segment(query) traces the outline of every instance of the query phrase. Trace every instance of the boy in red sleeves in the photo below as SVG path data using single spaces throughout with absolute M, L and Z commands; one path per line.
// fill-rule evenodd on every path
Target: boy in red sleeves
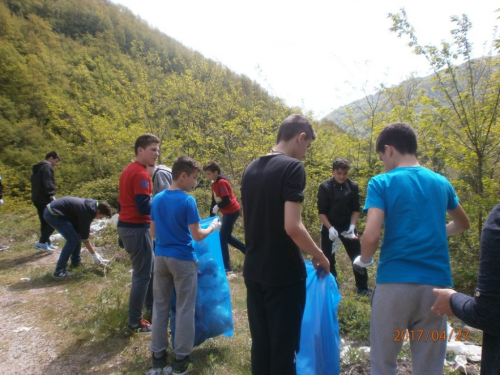
M 203 168 L 203 170 L 212 182 L 211 188 L 212 192 L 211 216 L 216 215 L 219 211 L 223 214 L 222 225 L 220 231 L 220 236 L 221 248 L 225 270 L 227 274 L 233 273 L 230 263 L 228 243 L 245 254 L 246 249 L 246 245 L 232 235 L 232 231 L 235 223 L 240 213 L 240 206 L 233 192 L 227 177 L 222 174 L 218 163 L 214 161 L 209 161 Z

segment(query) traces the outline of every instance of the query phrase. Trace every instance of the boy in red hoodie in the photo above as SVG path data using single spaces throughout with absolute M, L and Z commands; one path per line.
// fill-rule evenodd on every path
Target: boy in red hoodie
M 227 177 L 221 173 L 218 163 L 214 161 L 209 161 L 203 168 L 203 170 L 212 182 L 211 188 L 212 192 L 211 216 L 217 215 L 219 211 L 223 214 L 222 223 L 220 234 L 221 249 L 226 273 L 231 273 L 232 269 L 230 262 L 228 243 L 245 254 L 246 249 L 246 245 L 232 235 L 232 231 L 235 223 L 240 213 L 240 206 L 237 201 Z

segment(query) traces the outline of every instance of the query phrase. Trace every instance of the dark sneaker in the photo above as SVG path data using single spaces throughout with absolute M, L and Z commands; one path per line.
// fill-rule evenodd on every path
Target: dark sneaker
M 193 370 L 196 361 L 188 356 L 186 356 L 183 360 L 177 361 L 179 360 L 174 360 L 172 367 L 172 374 L 178 375 L 182 375 L 187 373 Z
M 152 366 L 153 370 L 164 370 L 162 369 L 166 367 L 167 358 L 167 354 L 168 353 L 164 352 L 162 357 L 158 358 L 155 357 L 154 353 L 152 353 Z
M 129 325 L 129 329 L 136 333 L 151 333 L 152 329 L 152 327 L 150 323 L 145 319 L 143 318 L 138 325 L 133 326 Z
M 153 312 L 152 314 L 152 309 L 146 309 L 143 314 L 143 318 L 147 321 L 151 322 L 152 320 Z
M 73 269 L 78 268 L 83 266 L 85 264 L 82 262 L 78 262 L 80 263 L 72 264 L 69 266 L 69 269 Z
M 72 276 L 72 273 L 64 269 L 63 270 L 54 272 L 53 275 L 54 278 L 59 279 L 67 278 Z
M 358 287 L 356 294 L 358 296 L 371 296 L 373 292 L 372 291 L 372 290 L 368 288 L 364 289 L 359 289 Z

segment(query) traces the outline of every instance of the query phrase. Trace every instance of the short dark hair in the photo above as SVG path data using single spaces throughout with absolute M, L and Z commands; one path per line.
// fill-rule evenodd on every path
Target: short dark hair
M 99 201 L 97 206 L 98 212 L 99 213 L 104 215 L 108 217 L 111 217 L 112 215 L 112 210 L 109 204 L 105 201 Z
M 46 154 L 45 159 L 46 160 L 51 159 L 49 158 L 58 159 L 60 161 L 61 159 L 59 155 L 56 151 L 51 151 Z
M 281 141 L 288 141 L 297 135 L 303 132 L 306 133 L 306 139 L 316 140 L 316 134 L 309 121 L 303 115 L 295 114 L 288 117 L 281 123 L 278 131 L 276 145 Z
M 348 160 L 344 158 L 337 158 L 333 161 L 332 168 L 334 170 L 338 169 L 349 170 L 350 168 L 350 164 Z
M 172 177 L 174 181 L 178 179 L 184 171 L 187 175 L 191 175 L 195 170 L 201 171 L 201 166 L 195 160 L 190 157 L 186 156 L 179 156 L 174 162 L 172 168 Z
M 144 149 L 148 147 L 151 144 L 159 144 L 160 142 L 159 138 L 151 134 L 143 134 L 137 138 L 135 142 L 134 149 L 135 155 L 139 154 L 138 153 L 138 148 L 140 147 Z
M 405 123 L 392 123 L 385 126 L 378 136 L 376 143 L 376 152 L 380 152 L 384 153 L 385 149 L 385 145 L 393 146 L 400 154 L 416 154 L 418 145 L 415 131 L 411 126 Z
M 214 161 L 210 161 L 203 166 L 203 171 L 205 171 L 209 170 L 212 172 L 218 172 L 220 175 L 221 171 L 220 167 L 218 163 Z

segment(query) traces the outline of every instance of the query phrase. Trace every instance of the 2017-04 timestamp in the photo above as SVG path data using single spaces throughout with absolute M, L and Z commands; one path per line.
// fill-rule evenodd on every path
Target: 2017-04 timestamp
M 422 341 L 427 342 L 429 341 L 436 342 L 441 340 L 450 342 L 453 341 L 458 341 L 462 342 L 466 341 L 470 331 L 466 329 L 463 330 L 453 329 L 448 333 L 446 330 L 403 330 L 398 330 L 394 330 L 395 335 L 394 341 Z

